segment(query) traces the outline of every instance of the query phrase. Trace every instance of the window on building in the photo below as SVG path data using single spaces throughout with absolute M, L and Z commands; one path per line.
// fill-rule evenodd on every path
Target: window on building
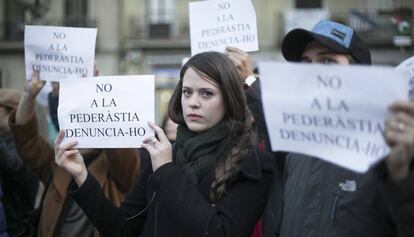
M 322 0 L 296 0 L 296 8 L 302 9 L 311 8 L 322 8 Z
M 88 21 L 87 12 L 88 14 L 88 0 L 66 0 L 65 3 L 65 25 L 68 26 L 86 27 L 89 26 Z
M 4 9 L 5 23 L 4 32 L 5 40 L 23 40 L 24 32 L 25 19 L 24 18 L 24 6 L 20 3 L 18 1 L 10 0 L 6 0 Z
M 174 0 L 147 0 L 148 11 L 146 12 L 149 12 L 149 19 L 151 23 L 171 23 L 173 19 L 174 7 Z
M 174 19 L 174 4 L 175 0 L 146 0 L 148 11 L 147 20 L 149 23 L 149 38 L 169 38 L 171 33 L 172 24 Z

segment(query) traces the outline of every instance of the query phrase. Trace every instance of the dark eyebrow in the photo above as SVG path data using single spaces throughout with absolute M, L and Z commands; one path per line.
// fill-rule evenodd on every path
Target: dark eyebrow
M 322 51 L 317 54 L 320 55 L 326 55 L 335 54 L 339 54 L 333 51 L 328 50 L 326 51 Z
M 202 87 L 203 88 L 198 88 L 195 90 L 200 91 L 207 91 L 215 93 L 218 91 L 214 88 Z M 194 89 L 190 87 L 183 86 L 181 89 L 182 90 L 189 90 L 194 91 Z
M 204 88 L 199 88 L 199 90 L 210 90 L 215 91 L 215 88 L 211 88 L 203 87 Z

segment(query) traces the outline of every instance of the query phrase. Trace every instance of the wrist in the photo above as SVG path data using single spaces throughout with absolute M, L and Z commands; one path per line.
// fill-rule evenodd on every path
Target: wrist
M 35 97 L 30 94 L 29 92 L 23 91 L 22 95 L 22 99 L 24 99 L 28 101 L 33 101 L 33 102 L 35 101 Z
M 152 163 L 153 171 L 154 172 L 160 168 L 160 167 L 165 166 L 163 165 L 173 162 L 171 161 L 162 161 L 164 162 Z
M 86 168 L 84 168 L 80 174 L 74 177 L 74 179 L 76 183 L 78 186 L 79 187 L 86 181 L 88 174 L 88 172 Z

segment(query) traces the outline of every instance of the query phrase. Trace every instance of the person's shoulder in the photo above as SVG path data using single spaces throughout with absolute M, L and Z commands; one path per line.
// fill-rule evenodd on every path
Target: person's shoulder
M 261 165 L 263 169 L 272 170 L 274 169 L 275 162 L 275 158 L 273 154 L 272 153 L 267 151 L 263 151 L 258 148 L 255 148 L 254 150 L 258 159 L 261 163 Z
M 273 173 L 274 169 L 274 159 L 271 153 L 262 151 L 256 148 L 252 148 L 249 152 L 246 158 L 241 161 L 240 170 L 241 174 L 246 177 L 248 178 L 255 179 L 259 179 L 261 178 L 263 173 Z
M 260 81 L 258 80 L 257 80 L 253 82 L 246 91 L 246 95 L 248 98 L 255 99 L 260 99 L 261 93 Z

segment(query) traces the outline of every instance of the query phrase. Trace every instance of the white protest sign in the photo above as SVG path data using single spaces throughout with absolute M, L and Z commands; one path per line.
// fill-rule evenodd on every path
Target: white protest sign
M 126 148 L 141 147 L 142 141 L 145 137 L 154 136 L 153 130 L 148 125 L 148 121 L 154 121 L 154 75 L 147 75 L 145 76 L 115 76 L 88 78 L 65 79 L 60 81 L 60 89 L 58 115 L 60 128 L 65 130 L 65 137 L 62 144 L 75 140 L 79 141 L 78 148 Z
M 409 96 L 410 100 L 413 101 L 414 101 L 414 56 L 405 60 L 399 64 L 396 68 L 398 70 L 403 70 L 409 73 L 410 80 L 409 85 L 410 83 Z
M 95 49 L 97 30 L 96 28 L 82 28 L 64 27 L 42 26 L 25 26 L 25 37 L 24 41 L 25 53 L 26 80 L 31 79 L 33 70 L 39 70 L 41 79 L 48 81 L 59 81 L 62 79 L 73 77 L 93 76 L 94 61 L 95 55 Z
M 256 15 L 254 7 L 250 0 L 211 0 L 207 1 L 189 2 L 190 33 L 191 39 L 191 51 L 192 55 L 207 51 L 213 51 L 224 52 L 227 46 L 233 46 L 241 49 L 247 52 L 258 51 L 258 45 Z
M 389 115 L 388 107 L 394 100 L 408 100 L 408 76 L 403 72 L 397 71 L 391 68 L 354 66 L 296 64 L 269 62 L 259 63 L 259 69 L 261 76 L 262 99 L 272 150 L 277 151 L 285 151 L 301 153 L 320 158 L 346 168 L 359 172 L 366 172 L 371 165 L 378 161 L 389 153 L 389 148 L 385 143 L 382 136 L 385 118 Z

